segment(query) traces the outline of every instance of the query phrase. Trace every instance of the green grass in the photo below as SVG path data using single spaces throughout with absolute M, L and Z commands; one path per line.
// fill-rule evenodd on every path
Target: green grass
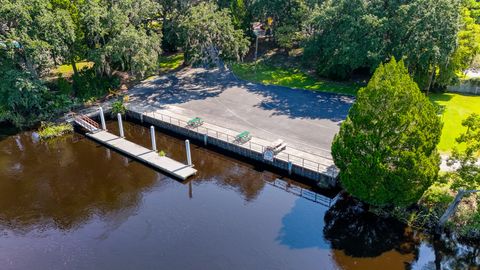
M 176 53 L 176 54 L 160 56 L 159 61 L 159 69 L 160 73 L 166 73 L 177 69 L 183 65 L 184 61 L 184 57 L 183 53 Z
M 58 67 L 54 70 L 54 74 L 60 75 L 63 77 L 71 77 L 69 76 L 73 75 L 73 68 L 71 64 L 65 64 L 67 65 L 62 65 Z M 80 70 L 86 67 L 86 68 L 90 68 L 93 67 L 94 63 L 92 62 L 84 61 L 86 62 L 80 62 L 76 63 L 76 66 L 78 70 Z
M 350 83 L 342 83 L 325 80 L 321 80 L 305 73 L 297 68 L 284 68 L 272 66 L 260 63 L 256 65 L 252 63 L 234 63 L 232 66 L 233 73 L 241 79 L 248 81 L 257 82 L 268 85 L 277 85 L 289 87 L 316 91 L 337 93 L 355 95 L 361 85 Z
M 456 143 L 455 139 L 461 134 L 465 132 L 466 130 L 461 124 L 464 119 L 469 115 L 473 113 L 480 114 L 480 96 L 474 96 L 450 93 L 445 93 L 441 94 L 431 94 L 430 99 L 436 104 L 443 107 L 443 112 L 442 119 L 444 123 L 441 139 L 438 148 L 440 152 L 445 153 L 451 152 Z

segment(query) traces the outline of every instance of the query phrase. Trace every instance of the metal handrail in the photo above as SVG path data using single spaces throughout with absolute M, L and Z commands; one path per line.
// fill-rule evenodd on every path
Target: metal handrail
M 188 127 L 188 122 L 171 116 L 156 112 L 152 112 L 154 120 L 165 122 L 170 124 L 175 125 L 182 127 L 191 129 L 191 130 L 201 134 L 205 134 L 211 137 L 233 143 L 236 137 L 226 133 L 216 130 L 207 128 L 203 126 L 199 126 L 192 128 Z M 316 172 L 320 172 L 320 168 L 328 168 L 329 164 L 321 163 L 288 153 L 280 152 L 274 158 L 282 161 L 282 155 L 287 162 L 291 162 L 304 168 L 307 168 Z M 267 146 L 265 146 L 251 141 L 248 141 L 249 149 L 252 150 L 258 149 L 261 154 Z M 309 153 L 310 154 L 322 158 L 330 158 L 323 156 Z M 149 117 L 145 111 L 142 115 Z M 200 129 L 204 129 L 204 133 L 200 132 Z M 290 149 L 299 150 L 295 148 L 289 147 Z M 157 114 L 160 118 L 156 118 Z M 331 176 L 333 177 L 333 171 Z
M 99 128 L 100 127 L 98 123 L 92 119 L 85 115 L 81 115 L 80 118 L 89 124 L 97 128 Z

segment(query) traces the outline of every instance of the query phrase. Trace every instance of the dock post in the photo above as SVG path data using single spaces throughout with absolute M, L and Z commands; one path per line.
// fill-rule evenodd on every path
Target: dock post
M 152 149 L 153 151 L 157 151 L 156 142 L 155 133 L 155 129 L 153 125 L 150 128 L 151 137 Z
M 106 125 L 105 121 L 104 112 L 102 107 L 99 107 L 100 113 L 101 124 L 102 130 L 106 130 Z
M 117 115 L 118 123 L 119 127 L 120 137 L 124 138 L 125 137 L 124 134 L 122 119 L 121 115 L 119 112 Z
M 206 134 L 204 134 L 204 145 L 206 146 L 207 145 L 208 135 Z
M 192 166 L 191 154 L 190 149 L 190 143 L 188 139 L 186 140 L 185 141 L 186 150 L 187 160 L 187 164 L 190 166 Z
M 292 169 L 293 165 L 291 161 L 289 161 L 288 164 L 288 172 L 290 176 L 292 173 Z

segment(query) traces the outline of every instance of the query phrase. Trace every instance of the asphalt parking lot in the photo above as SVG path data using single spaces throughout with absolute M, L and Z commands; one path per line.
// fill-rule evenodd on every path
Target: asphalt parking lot
M 329 154 L 330 146 L 334 136 L 338 131 L 341 123 L 346 117 L 350 106 L 354 103 L 354 98 L 349 96 L 317 92 L 251 83 L 239 80 L 227 70 L 184 69 L 178 72 L 155 78 L 138 85 L 131 90 L 131 103 L 140 102 L 145 105 L 168 110 L 180 114 L 191 117 L 201 117 L 204 121 L 227 128 L 240 131 L 246 130 L 251 132 L 253 136 L 272 141 L 282 139 L 291 147 L 316 154 Z

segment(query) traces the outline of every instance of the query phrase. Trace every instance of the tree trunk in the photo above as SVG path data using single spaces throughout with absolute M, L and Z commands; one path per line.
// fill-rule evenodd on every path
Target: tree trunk
M 426 95 L 428 96 L 430 88 L 431 88 L 432 82 L 435 74 L 436 68 L 435 70 L 435 66 L 434 64 L 432 72 L 430 76 L 428 85 L 426 91 Z
M 72 78 L 72 82 L 73 96 L 75 96 L 77 92 L 77 84 L 75 78 L 78 77 L 78 69 L 77 69 L 75 61 L 72 59 L 71 58 L 71 63 L 74 75 Z
M 438 231 L 440 231 L 444 228 L 445 224 L 451 216 L 455 213 L 456 209 L 464 196 L 471 193 L 479 192 L 479 190 L 466 190 L 460 189 L 462 190 L 459 190 L 456 196 L 445 212 L 440 219 L 438 224 L 437 227 Z

